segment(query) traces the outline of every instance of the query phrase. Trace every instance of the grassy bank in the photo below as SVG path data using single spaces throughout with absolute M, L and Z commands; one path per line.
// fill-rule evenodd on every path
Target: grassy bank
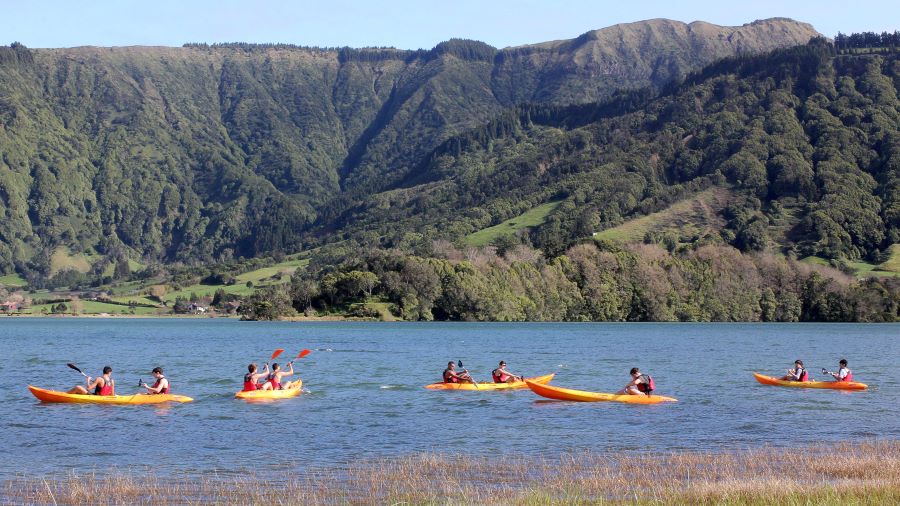
M 726 504 L 730 505 L 893 504 L 900 502 L 900 440 L 784 449 L 764 449 L 727 452 L 684 452 L 665 454 L 629 454 L 577 453 L 551 459 L 517 456 L 498 460 L 452 455 L 428 454 L 374 461 L 341 468 L 308 471 L 277 483 L 270 472 L 258 479 L 217 477 L 195 478 L 117 474 L 112 476 L 74 475 L 64 478 L 22 477 L 4 482 L 0 501 L 52 504 L 197 504 L 201 503 L 244 504 L 482 504 L 486 505 L 603 504 Z

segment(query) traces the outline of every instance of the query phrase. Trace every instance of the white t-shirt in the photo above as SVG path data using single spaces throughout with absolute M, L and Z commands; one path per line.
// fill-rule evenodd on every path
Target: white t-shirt
M 839 369 L 838 376 L 839 379 L 844 379 L 850 372 L 848 368 L 844 367 L 843 367 Z

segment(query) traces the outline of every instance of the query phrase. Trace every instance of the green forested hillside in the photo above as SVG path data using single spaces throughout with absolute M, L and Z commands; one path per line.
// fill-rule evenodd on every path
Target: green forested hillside
M 343 220 L 349 235 L 365 243 L 379 235 L 385 245 L 401 245 L 413 229 L 427 238 L 460 239 L 546 203 L 562 201 L 545 220 L 515 241 L 537 246 L 553 257 L 575 243 L 659 211 L 712 187 L 729 191 L 729 202 L 719 201 L 704 212 L 722 223 L 714 227 L 695 227 L 695 233 L 684 235 L 685 227 L 671 227 L 683 235 L 667 238 L 664 228 L 637 239 L 679 245 L 727 243 L 745 252 L 764 251 L 798 257 L 813 255 L 830 259 L 865 260 L 878 264 L 888 259 L 888 251 L 900 238 L 898 210 L 900 195 L 900 102 L 896 96 L 900 77 L 900 53 L 837 55 L 832 46 L 823 40 L 762 56 L 729 58 L 694 74 L 657 97 L 636 92 L 609 103 L 571 107 L 522 106 L 487 125 L 450 140 L 437 148 L 404 187 L 375 195 Z
M 817 33 L 807 24 L 774 18 L 734 28 L 656 20 L 592 31 L 575 39 L 499 50 L 475 41 L 451 40 L 429 50 L 299 48 L 279 45 L 188 45 L 182 48 L 84 48 L 32 50 L 17 44 L 0 49 L 0 248 L 0 274 L 20 273 L 34 286 L 69 286 L 80 279 L 129 276 L 129 260 L 147 264 L 199 264 L 285 251 L 342 238 L 332 232 L 343 228 L 352 236 L 370 218 L 355 220 L 359 209 L 403 195 L 421 199 L 421 185 L 409 190 L 414 181 L 438 182 L 443 168 L 459 173 L 448 158 L 431 160 L 435 149 L 447 140 L 476 128 L 522 102 L 568 105 L 606 100 L 619 88 L 661 88 L 665 83 L 727 55 L 756 53 L 806 42 Z M 94 261 L 86 274 L 77 269 L 54 271 L 52 257 L 60 249 Z M 519 201 L 515 211 L 481 210 L 480 227 L 528 210 Z M 447 231 L 456 236 L 474 231 L 469 215 Z M 435 224 L 404 223 L 424 238 Z M 529 196 L 534 206 L 566 195 Z M 571 226 L 552 218 L 542 230 Z M 553 215 L 571 212 L 565 201 Z M 478 196 L 461 196 L 480 208 Z M 547 143 L 559 135 L 546 129 Z M 388 231 L 376 229 L 374 239 Z

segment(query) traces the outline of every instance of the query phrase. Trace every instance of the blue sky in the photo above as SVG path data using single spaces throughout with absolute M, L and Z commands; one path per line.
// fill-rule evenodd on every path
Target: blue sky
M 245 0 L 155 0 L 83 0 L 0 0 L 0 10 L 4 18 L 1 44 L 18 41 L 30 47 L 150 45 L 179 46 L 186 42 L 277 42 L 319 46 L 391 46 L 408 49 L 427 48 L 452 37 L 477 39 L 501 47 L 574 37 L 589 30 L 620 23 L 653 18 L 669 18 L 687 22 L 701 20 L 724 25 L 738 25 L 758 19 L 781 16 L 808 22 L 830 38 L 838 32 L 900 30 L 900 1 L 873 0 L 864 2 L 787 0 L 711 1 L 634 0 L 630 1 L 572 0 L 507 0 L 381 1 L 333 0 L 329 1 Z

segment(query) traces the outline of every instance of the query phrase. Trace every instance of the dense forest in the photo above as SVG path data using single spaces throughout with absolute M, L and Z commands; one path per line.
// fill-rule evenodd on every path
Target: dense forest
M 33 286 L 58 286 L 133 260 L 143 264 L 198 265 L 300 250 L 337 238 L 330 233 L 343 226 L 347 215 L 378 193 L 406 187 L 436 147 L 522 103 L 569 105 L 603 101 L 622 88 L 657 89 L 724 56 L 755 53 L 804 43 L 817 34 L 808 24 L 773 18 L 737 27 L 655 20 L 595 30 L 574 39 L 499 50 L 478 41 L 450 40 L 428 50 L 405 51 L 388 48 L 308 48 L 277 44 L 188 44 L 178 49 L 161 47 L 32 49 L 16 44 L 0 49 L 0 212 L 5 226 L 0 231 L 0 275 L 18 272 Z M 52 256 L 61 251 L 91 259 L 90 273 L 82 267 L 54 281 L 59 273 Z

